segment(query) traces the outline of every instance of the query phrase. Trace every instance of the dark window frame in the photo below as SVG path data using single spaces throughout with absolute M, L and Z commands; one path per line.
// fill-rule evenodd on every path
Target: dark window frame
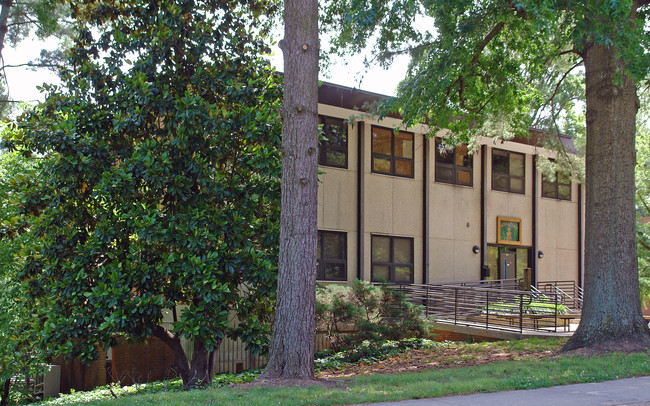
M 440 147 L 443 139 L 436 137 L 435 142 L 435 182 L 465 186 L 473 187 L 473 157 L 467 150 L 467 155 L 469 163 L 468 166 L 457 165 L 456 162 L 458 147 L 456 147 L 451 151 L 446 152 L 452 155 L 452 163 L 439 162 L 439 158 L 441 154 Z M 439 177 L 439 168 L 451 169 L 453 173 L 453 182 Z M 458 181 L 458 172 L 466 172 L 469 171 L 470 177 L 470 183 L 463 183 Z M 467 149 L 467 144 L 463 144 Z
M 508 192 L 508 193 L 525 194 L 526 190 L 526 154 L 494 148 L 492 150 L 492 160 L 491 164 L 492 172 L 492 190 Z M 495 172 L 495 160 L 494 158 L 495 153 L 500 154 L 506 153 L 507 157 L 508 168 L 507 173 Z M 511 165 L 511 156 L 519 156 L 523 157 L 523 170 L 524 172 L 523 176 L 512 175 L 510 165 Z M 508 185 L 507 189 L 495 187 L 495 176 L 507 176 L 507 181 Z M 522 183 L 522 191 L 513 190 L 512 183 L 512 179 L 521 179 Z
M 326 281 L 347 281 L 348 272 L 347 263 L 347 256 L 348 252 L 347 245 L 347 232 L 324 230 L 318 230 L 318 241 L 320 254 L 317 258 L 317 280 Z M 332 234 L 343 237 L 343 251 L 342 255 L 343 259 L 337 258 L 325 258 L 324 240 L 322 237 L 323 233 Z M 326 264 L 342 264 L 344 269 L 344 276 L 342 279 L 326 278 Z
M 414 248 L 415 246 L 413 237 L 406 237 L 377 234 L 371 234 L 371 282 L 379 282 L 379 279 L 374 278 L 374 266 L 376 265 L 389 267 L 389 278 L 387 282 L 392 283 L 414 283 Z M 374 237 L 383 238 L 389 238 L 390 243 L 390 262 L 376 261 L 373 259 L 374 245 Z M 396 239 L 400 239 L 409 240 L 411 244 L 410 245 L 411 250 L 410 254 L 412 262 L 408 263 L 395 262 L 394 245 Z M 395 281 L 395 268 L 400 266 L 405 267 L 410 267 L 410 282 L 405 282 L 402 281 L 398 282 Z
M 555 179 L 552 181 L 548 179 L 547 175 L 542 174 L 542 186 L 541 195 L 545 198 L 549 198 L 566 201 L 571 201 L 572 195 L 572 182 L 570 176 L 564 175 L 568 177 L 568 183 L 560 181 L 560 173 L 556 171 L 554 175 Z M 561 196 L 560 191 L 560 186 L 568 187 L 569 192 L 568 196 Z M 553 193 L 550 195 L 545 192 L 545 185 L 550 187 Z
M 323 135 L 327 137 L 326 129 L 328 124 L 327 121 L 332 121 L 339 125 L 345 129 L 345 141 L 344 145 L 341 145 L 334 143 L 328 139 L 319 139 L 319 165 L 345 169 L 348 169 L 348 145 L 349 135 L 348 126 L 344 119 L 340 118 L 320 115 L 318 116 L 319 124 L 323 126 Z M 345 157 L 345 163 L 343 166 L 327 162 L 327 151 L 333 151 L 343 153 Z
M 411 154 L 412 158 L 407 158 L 395 156 L 395 138 L 396 134 L 394 130 L 389 128 L 373 125 L 371 128 L 371 173 L 374 173 L 413 179 L 415 171 L 415 153 L 414 149 L 415 141 L 415 134 L 407 131 L 399 131 L 398 133 L 410 134 L 412 138 L 411 149 Z M 391 151 L 390 155 L 374 152 L 372 138 L 372 133 L 375 128 L 391 131 Z M 397 174 L 395 168 L 395 161 L 410 162 L 411 164 L 411 175 L 405 175 Z M 389 172 L 384 172 L 375 170 L 375 158 L 381 158 L 390 160 L 391 168 Z

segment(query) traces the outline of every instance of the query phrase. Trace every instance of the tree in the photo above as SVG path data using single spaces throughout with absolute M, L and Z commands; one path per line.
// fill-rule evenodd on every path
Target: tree
M 314 0 L 284 0 L 284 38 L 280 43 L 284 59 L 284 94 L 282 110 L 282 192 L 281 221 L 277 300 L 273 333 L 268 364 L 261 376 L 260 380 L 314 379 L 315 291 L 316 287 L 318 135 L 317 103 L 319 46 L 318 33 L 318 2 Z
M 14 46 L 21 40 L 34 33 L 40 38 L 44 38 L 54 34 L 62 28 L 60 24 L 66 9 L 64 2 L 45 0 L 29 0 L 16 3 L 14 0 L 5 0 L 0 5 L 0 58 L 2 58 L 2 51 L 7 41 Z
M 117 334 L 141 341 L 154 335 L 167 344 L 175 354 L 174 368 L 182 376 L 185 389 L 210 384 L 213 355 L 224 337 L 241 338 L 255 354 L 267 347 L 276 280 L 280 180 L 280 125 L 276 111 L 281 91 L 263 54 L 269 51 L 265 39 L 269 25 L 265 14 L 274 12 L 275 2 L 198 0 L 146 2 L 130 1 L 74 4 L 77 34 L 67 69 L 61 74 L 64 87 L 48 86 L 47 100 L 20 119 L 16 134 L 5 143 L 24 154 L 44 157 L 38 182 L 24 184 L 20 215 L 32 222 L 32 233 L 41 240 L 42 248 L 28 251 L 20 275 L 31 299 L 43 301 L 44 335 L 51 350 L 87 361 L 97 358 L 97 347 L 113 344 Z M 181 345 L 181 338 L 193 341 L 191 361 Z M 173 314 L 173 326 L 162 325 L 163 311 Z
M 35 161 L 21 158 L 17 153 L 0 153 L 0 201 L 4 203 L 0 208 L 0 310 L 0 381 L 0 405 L 7 405 L 10 399 L 19 400 L 23 391 L 29 393 L 28 388 L 12 386 L 12 378 L 20 378 L 27 383 L 43 370 L 44 355 L 36 326 L 39 320 L 34 318 L 34 312 L 32 307 L 25 306 L 16 276 L 18 265 L 14 258 L 21 246 L 30 246 L 37 242 L 26 232 L 12 234 L 4 225 L 17 215 L 16 194 L 13 184 L 18 181 L 32 176 L 35 171 Z
M 578 67 L 583 66 L 586 86 L 586 199 L 585 302 L 580 326 L 564 349 L 571 349 L 628 339 L 646 346 L 650 343 L 650 332 L 641 315 L 637 268 L 634 201 L 634 154 L 635 118 L 638 107 L 636 85 L 648 77 L 648 2 L 639 0 L 616 2 L 593 0 L 582 2 L 555 2 L 544 0 L 516 1 L 474 1 L 416 2 L 411 0 L 371 1 L 331 0 L 327 6 L 327 23 L 340 33 L 335 44 L 340 48 L 357 49 L 368 40 L 377 37 L 373 50 L 380 60 L 387 61 L 396 53 L 410 52 L 412 59 L 407 76 L 399 87 L 398 96 L 391 107 L 400 110 L 406 126 L 427 120 L 433 134 L 440 128 L 450 128 L 454 142 L 467 141 L 472 133 L 483 132 L 489 122 L 500 121 L 516 135 L 527 135 L 531 121 L 530 106 L 551 103 L 557 92 L 553 92 L 550 100 L 544 101 L 536 84 L 543 79 L 548 67 L 562 61 L 571 67 L 553 85 L 556 90 L 564 85 L 565 76 Z M 413 22 L 421 16 L 434 17 L 435 29 L 417 30 Z
M 69 4 L 63 1 L 39 0 L 26 0 L 18 2 L 11 0 L 0 1 L 0 47 L 1 75 L 3 84 L 0 90 L 0 116 L 6 116 L 14 106 L 15 100 L 9 100 L 8 88 L 6 72 L 6 68 L 21 68 L 28 67 L 32 69 L 42 68 L 55 70 L 63 61 L 63 52 L 71 34 L 69 22 Z M 52 51 L 42 50 L 39 58 L 24 64 L 8 64 L 3 51 L 5 46 L 18 47 L 23 40 L 31 37 L 42 39 L 56 37 L 60 40 L 58 49 Z

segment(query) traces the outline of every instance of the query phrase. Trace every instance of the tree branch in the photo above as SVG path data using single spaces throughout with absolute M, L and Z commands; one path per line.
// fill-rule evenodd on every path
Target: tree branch
M 25 20 L 27 21 L 16 22 L 9 24 L 5 25 L 8 27 L 16 26 L 18 25 L 35 24 L 39 22 L 36 20 Z
M 52 68 L 60 66 L 57 64 L 41 64 L 29 62 L 26 63 L 14 65 L 3 65 L 3 68 L 7 68 L 28 67 L 35 67 Z
M 499 33 L 503 28 L 505 24 L 504 22 L 499 22 L 499 23 L 492 28 L 492 29 L 479 45 L 469 65 L 473 65 L 477 63 L 480 56 L 485 47 L 489 44 L 494 37 L 499 34 Z
M 650 214 L 650 208 L 639 192 L 637 192 L 637 195 L 638 199 L 645 208 L 646 210 L 646 215 L 649 214 Z

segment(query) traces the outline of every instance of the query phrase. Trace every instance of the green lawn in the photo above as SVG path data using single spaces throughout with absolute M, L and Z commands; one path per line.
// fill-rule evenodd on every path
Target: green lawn
M 614 353 L 595 357 L 573 356 L 562 356 L 552 358 L 499 362 L 476 366 L 428 370 L 424 372 L 397 374 L 375 374 L 345 380 L 347 389 L 329 388 L 318 386 L 309 387 L 273 388 L 258 387 L 247 389 L 235 388 L 226 386 L 186 392 L 164 390 L 156 393 L 128 396 L 110 400 L 99 400 L 100 396 L 85 400 L 100 405 L 217 405 L 247 406 L 262 405 L 332 405 L 446 396 L 451 395 L 519 389 L 530 389 L 558 385 L 609 380 L 650 374 L 650 356 L 646 353 L 628 354 Z M 61 398 L 47 404 L 81 404 L 85 399 L 83 393 L 66 398 Z M 513 347 L 542 348 L 546 345 L 523 341 L 505 345 Z M 470 348 L 480 353 L 483 346 L 503 345 L 491 343 L 487 344 L 472 344 Z M 556 341 L 551 344 L 556 347 L 561 345 Z

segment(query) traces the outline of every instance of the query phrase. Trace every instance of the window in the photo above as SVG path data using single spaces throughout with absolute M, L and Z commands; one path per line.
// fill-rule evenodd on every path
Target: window
M 347 151 L 348 135 L 348 127 L 343 119 L 329 117 L 319 116 L 319 122 L 322 126 L 322 136 L 319 145 L 319 165 L 329 166 L 343 168 L 347 168 L 348 162 L 347 163 L 348 155 Z
M 459 145 L 451 151 L 442 149 L 442 140 L 436 137 L 435 144 L 435 181 L 439 182 L 463 185 L 472 186 L 472 158 L 468 153 L 468 149 L 466 144 Z
M 392 129 L 372 126 L 372 172 L 392 175 L 404 177 L 414 177 L 413 161 L 414 151 L 414 134 L 400 131 L 396 133 Z
M 372 235 L 371 240 L 371 250 L 372 268 L 371 277 L 372 281 L 378 281 L 383 280 L 395 283 L 413 283 L 414 278 L 413 273 L 413 238 L 396 237 Z
M 569 175 L 563 174 L 557 172 L 550 176 L 543 174 L 542 177 L 542 197 L 554 198 L 562 200 L 571 200 L 571 179 Z
M 322 231 L 318 231 L 317 271 L 317 280 L 324 280 L 343 281 L 347 280 L 347 236 L 345 232 Z
M 495 190 L 524 194 L 525 192 L 525 155 L 521 154 L 497 149 L 493 149 L 492 154 L 492 189 Z

